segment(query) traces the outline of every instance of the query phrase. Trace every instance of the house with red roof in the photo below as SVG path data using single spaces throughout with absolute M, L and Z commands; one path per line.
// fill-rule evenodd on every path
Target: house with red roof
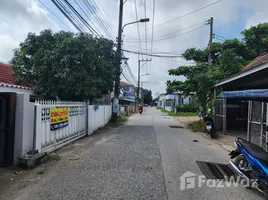
M 13 70 L 11 66 L 7 64 L 3 63 L 0 62 L 0 93 L 6 92 L 17 93 L 26 93 L 32 95 L 34 94 L 34 88 L 24 86 L 16 84 L 15 82 L 15 78 L 13 75 Z
M 215 121 L 216 129 L 225 134 L 233 135 L 236 137 L 241 137 L 247 139 L 256 144 L 259 145 L 268 150 L 268 146 L 266 144 L 268 141 L 268 136 L 264 130 L 265 125 L 268 120 L 268 116 L 265 115 L 268 113 L 267 99 L 268 101 L 268 53 L 264 53 L 245 66 L 243 68 L 240 72 L 224 79 L 215 84 L 214 88 L 214 95 L 216 100 L 215 113 Z
M 19 156 L 33 144 L 29 139 L 29 138 L 33 137 L 34 117 L 34 103 L 30 102 L 31 96 L 35 95 L 34 94 L 34 88 L 28 87 L 21 85 L 16 84 L 13 75 L 13 70 L 11 66 L 7 64 L 0 63 L 0 167 L 13 164 L 15 161 L 15 164 L 18 156 Z

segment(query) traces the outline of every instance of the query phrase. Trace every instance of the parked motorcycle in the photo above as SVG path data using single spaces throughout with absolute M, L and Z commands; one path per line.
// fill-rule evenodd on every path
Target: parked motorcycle
M 210 136 L 213 140 L 216 131 L 215 128 L 215 126 L 213 120 L 210 115 L 211 114 L 206 114 L 208 115 L 203 116 L 203 119 L 205 123 L 205 132 L 211 135 Z
M 143 110 L 141 107 L 139 110 L 140 115 L 141 113 L 142 115 Z
M 231 159 L 230 163 L 232 167 L 237 173 L 242 178 L 246 179 L 247 183 L 247 187 L 252 187 L 253 185 L 260 191 L 266 194 L 267 196 L 268 192 L 268 154 L 265 150 L 260 147 L 245 140 L 240 138 L 238 138 L 235 142 L 236 146 L 237 146 L 236 150 L 234 150 L 229 154 Z M 266 127 L 266 131 L 268 131 L 268 127 Z

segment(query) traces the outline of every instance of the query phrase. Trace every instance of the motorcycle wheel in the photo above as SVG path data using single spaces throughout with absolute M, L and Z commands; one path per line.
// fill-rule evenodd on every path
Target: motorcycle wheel
M 250 164 L 248 162 L 242 154 L 238 156 L 234 159 L 234 164 L 237 166 L 240 171 L 246 171 L 251 170 Z M 245 188 L 249 188 L 247 189 L 251 188 L 251 183 L 250 185 Z

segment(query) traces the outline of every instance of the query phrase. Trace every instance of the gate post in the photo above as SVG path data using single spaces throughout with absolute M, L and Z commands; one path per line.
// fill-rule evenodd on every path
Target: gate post
M 226 123 L 227 125 L 226 120 L 226 99 L 223 99 L 223 135 L 226 135 Z
M 36 109 L 35 110 L 35 128 L 34 137 L 35 139 L 34 150 L 39 150 L 40 153 L 41 151 L 41 145 L 42 141 L 41 136 L 42 132 L 41 128 L 42 130 L 41 124 L 42 116 L 44 113 L 42 113 L 42 111 L 42 107 L 38 105 L 35 105 Z M 44 112 L 44 109 L 43 111 Z
M 252 102 L 251 99 L 248 103 L 248 120 L 247 135 L 247 141 L 249 141 L 250 143 L 251 139 L 251 128 L 252 114 Z
M 261 122 L 261 126 L 260 124 L 261 129 L 260 133 L 261 133 L 260 145 L 263 149 L 263 123 L 264 115 L 263 117 L 264 113 L 264 102 L 262 102 L 261 113 L 261 120 L 260 118 Z

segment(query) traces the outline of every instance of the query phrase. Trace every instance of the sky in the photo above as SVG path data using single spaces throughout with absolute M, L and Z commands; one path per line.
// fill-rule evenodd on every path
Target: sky
M 153 0 L 136 0 L 136 7 L 135 0 L 127 0 L 124 6 L 123 24 L 141 19 L 146 17 L 150 18 L 150 22 L 146 23 L 133 24 L 125 27 L 123 34 L 123 49 L 138 52 L 152 53 L 159 52 L 169 52 L 169 54 L 180 56 L 187 48 L 197 47 L 202 49 L 207 46 L 209 39 L 209 25 L 202 26 L 204 22 L 212 17 L 214 18 L 214 33 L 225 39 L 237 38 L 242 39 L 240 32 L 252 26 L 268 21 L 267 9 L 268 5 L 268 0 L 223 0 L 219 2 L 219 0 L 155 0 L 154 28 L 152 30 L 153 18 Z M 13 50 L 19 47 L 20 42 L 24 40 L 29 32 L 39 33 L 42 29 L 50 29 L 56 32 L 60 30 L 71 31 L 76 32 L 76 30 L 66 18 L 61 13 L 50 0 L 0 0 L 0 62 L 8 63 L 13 56 Z M 189 65 L 193 62 L 188 62 L 180 58 L 160 58 L 147 56 L 143 56 L 131 53 L 124 53 L 124 56 L 128 58 L 128 63 L 133 74 L 137 81 L 138 67 L 138 59 L 152 59 L 152 62 L 142 62 L 141 74 L 144 75 L 141 79 L 144 88 L 152 90 L 154 98 L 157 93 L 164 93 L 166 88 L 166 80 L 183 80 L 184 77 L 168 76 L 168 70 L 184 65 Z M 118 0 L 85 0 L 95 2 L 107 23 L 114 37 L 117 35 L 118 25 Z M 95 17 L 98 13 L 97 9 L 86 12 L 88 18 L 84 17 L 105 37 L 110 38 L 102 29 Z M 204 9 L 176 20 L 174 19 L 215 2 L 218 2 L 213 5 Z M 84 0 L 69 0 L 70 3 L 81 2 Z M 82 10 L 76 7 L 79 12 L 83 15 Z M 139 33 L 140 33 L 141 44 L 139 41 Z M 152 31 L 154 40 L 152 41 Z

